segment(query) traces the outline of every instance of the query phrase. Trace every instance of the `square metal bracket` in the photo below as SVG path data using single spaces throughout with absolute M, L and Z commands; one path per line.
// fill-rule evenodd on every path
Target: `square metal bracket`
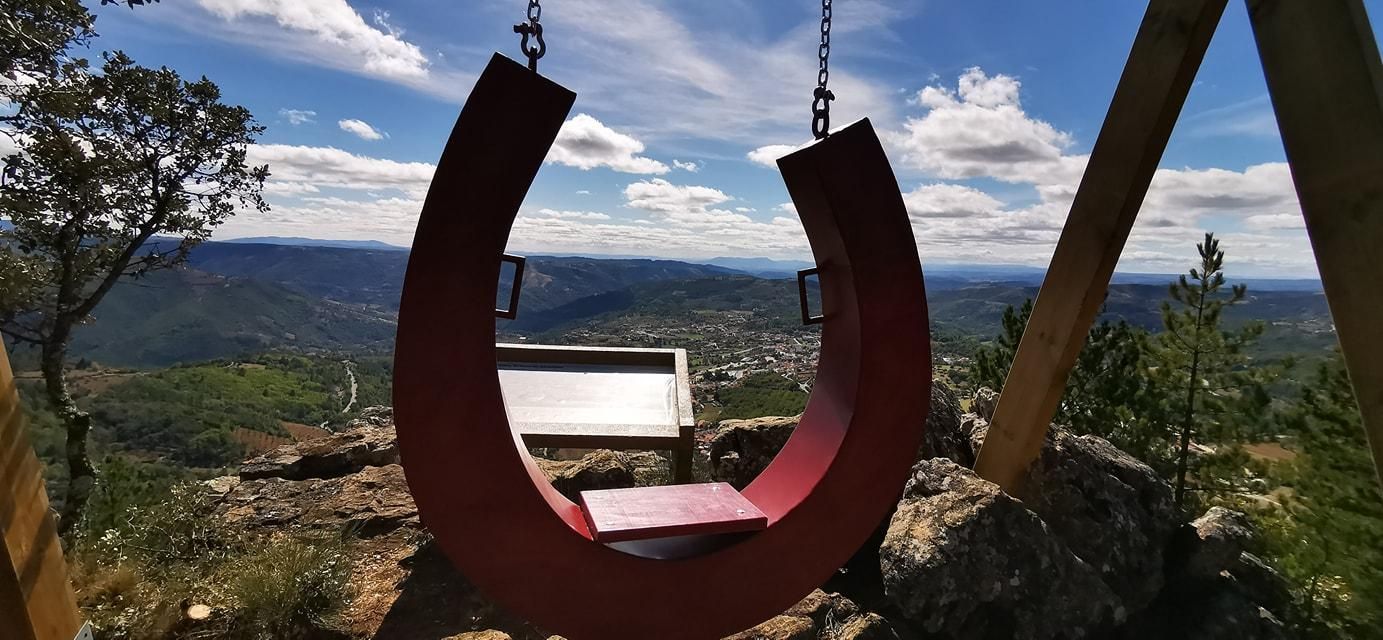
M 526 259 L 523 257 L 504 253 L 501 257 L 501 262 L 507 262 L 515 265 L 514 274 L 507 308 L 501 309 L 497 308 L 495 312 L 497 317 L 511 320 L 515 319 L 517 315 L 523 277 L 525 270 Z
M 819 324 L 824 321 L 824 315 L 812 315 L 809 310 L 806 279 L 811 276 L 815 275 L 819 277 L 819 266 L 807 269 L 797 271 L 797 281 L 799 296 L 801 318 L 804 325 Z

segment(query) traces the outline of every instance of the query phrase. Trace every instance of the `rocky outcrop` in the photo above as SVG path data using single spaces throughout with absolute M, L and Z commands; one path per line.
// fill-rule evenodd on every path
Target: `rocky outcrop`
M 1255 530 L 1245 514 L 1216 506 L 1189 524 L 1187 534 L 1193 533 L 1195 537 L 1181 571 L 1190 579 L 1211 579 L 1232 568 L 1239 560 L 1255 537 Z
M 962 415 L 960 403 L 952 392 L 943 385 L 934 383 L 931 390 L 930 406 L 923 438 L 923 443 L 919 451 L 918 460 L 939 457 L 947 458 L 962 466 L 972 467 L 974 463 L 974 451 L 968 435 L 962 428 Z
M 889 601 L 918 631 L 950 638 L 1054 638 L 1086 635 L 1121 620 L 1120 602 L 1096 570 L 1074 555 L 1042 519 L 996 486 L 948 460 L 934 459 L 919 462 L 891 521 L 880 552 L 884 585 Z
M 801 415 L 789 417 L 765 417 L 743 420 L 723 420 L 709 446 L 709 459 L 712 479 L 728 483 L 741 490 L 764 470 L 785 444 L 800 420 Z M 946 457 L 966 466 L 973 465 L 973 451 L 968 434 L 960 429 L 961 417 L 960 405 L 953 393 L 943 385 L 932 386 L 931 408 L 927 417 L 924 439 L 919 451 L 919 458 Z
M 390 532 L 401 526 L 417 527 L 419 523 L 417 510 L 399 465 L 391 464 L 381 467 L 367 467 L 355 473 L 339 477 L 296 480 L 274 477 L 245 480 L 232 477 L 218 480 L 208 485 L 210 490 L 220 493 L 219 510 L 226 520 L 248 529 L 296 527 L 353 531 L 362 536 L 372 536 Z
M 709 454 L 711 476 L 713 480 L 729 483 L 737 489 L 743 489 L 764 470 L 781 449 L 793 432 L 800 419 L 801 415 L 790 417 L 769 417 L 744 420 L 723 420 L 710 443 Z
M 997 406 L 999 395 L 995 390 L 987 387 L 980 387 L 975 393 L 972 399 L 970 408 L 972 413 L 976 414 L 979 418 L 987 422 L 992 420 L 994 412 Z
M 269 478 L 300 480 L 310 478 L 334 478 L 357 472 L 368 466 L 383 466 L 399 463 L 397 440 L 392 423 L 384 426 L 362 419 L 351 422 L 356 426 L 336 434 L 283 446 L 246 461 L 240 469 L 239 478 L 246 480 Z
M 783 613 L 748 630 L 731 636 L 725 640 L 897 640 L 898 636 L 887 621 L 877 614 L 861 611 L 858 605 L 837 593 L 828 594 L 818 589 Z
M 647 452 L 621 452 L 605 450 L 596 450 L 576 460 L 561 461 L 536 458 L 534 459 L 556 489 L 569 499 L 576 501 L 581 491 L 591 490 L 625 488 L 649 484 L 649 478 L 666 474 L 666 462 L 656 454 Z
M 735 639 L 847 640 L 1102 637 L 1137 640 L 1169 637 L 1270 639 L 1284 637 L 1280 615 L 1291 602 L 1284 580 L 1252 553 L 1254 533 L 1242 514 L 1213 509 L 1194 522 L 1174 529 L 1169 489 L 1152 470 L 1102 440 L 1054 429 L 1026 477 L 1020 496 L 1012 497 L 968 470 L 989 427 L 983 416 L 960 413 L 959 403 L 939 384 L 933 393 L 925 441 L 897 509 L 840 575 L 784 613 L 737 635 Z M 354 531 L 352 588 L 357 594 L 345 618 L 355 638 L 426 640 L 550 640 L 550 634 L 504 612 L 463 578 L 429 541 L 407 489 L 388 410 L 372 408 L 343 431 L 318 440 L 289 445 L 250 460 L 240 474 L 207 482 L 222 517 L 245 530 L 270 534 L 289 528 Z M 536 460 L 555 486 L 573 499 L 583 490 L 665 483 L 668 462 L 657 454 L 595 451 L 574 460 Z M 768 464 L 797 425 L 797 417 L 724 422 L 711 445 L 711 468 L 716 478 L 744 486 Z
M 1099 438 L 1091 436 L 1076 436 L 1062 429 L 1052 429 L 1037 460 L 1030 466 L 1017 496 L 1055 532 L 1074 554 L 1096 570 L 1129 610 L 1142 609 L 1156 597 L 1163 585 L 1164 550 L 1177 519 L 1169 487 L 1151 468 Z

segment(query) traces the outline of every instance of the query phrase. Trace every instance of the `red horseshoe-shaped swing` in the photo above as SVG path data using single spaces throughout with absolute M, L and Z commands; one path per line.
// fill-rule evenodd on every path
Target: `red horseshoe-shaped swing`
M 784 610 L 821 584 L 865 542 L 897 500 L 920 444 L 931 384 L 928 320 L 920 263 L 896 179 L 868 120 L 859 121 L 778 161 L 808 237 L 819 269 L 824 317 L 817 378 L 800 425 L 775 460 L 742 494 L 769 518 L 766 529 L 731 539 L 692 538 L 617 547 L 595 542 L 580 509 L 549 485 L 510 426 L 497 372 L 494 310 L 501 260 L 516 213 L 575 99 L 574 93 L 496 53 L 472 91 L 445 146 L 419 220 L 402 297 L 396 348 L 394 398 L 401 455 L 409 485 L 425 524 L 448 557 L 474 584 L 516 614 L 571 638 L 713 639 L 745 629 Z

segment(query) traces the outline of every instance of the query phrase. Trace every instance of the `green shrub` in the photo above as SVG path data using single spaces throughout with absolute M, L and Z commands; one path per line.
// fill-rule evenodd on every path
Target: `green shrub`
M 272 541 L 237 559 L 228 579 L 228 592 L 235 602 L 230 637 L 260 640 L 295 637 L 309 630 L 329 626 L 329 619 L 349 601 L 348 583 L 350 567 L 340 538 L 318 537 L 294 539 L 285 538 Z

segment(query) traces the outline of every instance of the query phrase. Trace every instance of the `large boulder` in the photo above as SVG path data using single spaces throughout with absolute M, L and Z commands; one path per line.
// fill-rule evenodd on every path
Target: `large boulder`
M 562 461 L 539 458 L 534 459 L 555 488 L 569 499 L 577 500 L 581 491 L 632 487 L 647 483 L 640 480 L 656 475 L 666 466 L 662 458 L 653 453 L 643 452 L 636 453 L 605 450 L 596 450 L 585 455 L 579 459 Z
M 889 603 L 920 633 L 950 638 L 1034 638 L 1078 637 L 1102 630 L 1123 617 L 1118 598 L 1100 578 L 1099 572 L 1077 557 L 1039 517 L 995 486 L 947 459 L 919 461 L 891 522 L 879 554 L 883 580 Z
M 334 478 L 357 472 L 369 466 L 382 466 L 400 463 L 396 432 L 391 422 L 381 425 L 366 422 L 352 422 L 357 426 L 328 436 L 281 446 L 264 454 L 247 460 L 240 469 L 239 476 L 245 480 L 272 478 L 299 480 L 314 478 Z
M 793 433 L 800 419 L 801 415 L 789 417 L 765 417 L 742 420 L 723 420 L 709 445 L 709 455 L 711 478 L 716 481 L 726 482 L 738 489 L 743 489 L 767 467 Z
M 739 489 L 743 489 L 768 466 L 790 437 L 800 420 L 801 415 L 790 417 L 764 417 L 751 419 L 722 421 L 710 444 L 709 453 L 711 476 L 713 480 L 726 482 Z M 968 434 L 962 431 L 960 405 L 952 392 L 943 384 L 932 384 L 931 407 L 925 422 L 924 438 L 918 453 L 918 459 L 946 457 L 966 466 L 973 466 L 974 458 Z
M 1177 519 L 1169 486 L 1149 467 L 1100 438 L 1092 436 L 1076 436 L 1061 428 L 1052 428 L 1037 460 L 1031 465 L 1016 494 L 1028 508 L 1041 517 L 1070 550 L 1098 572 L 1102 580 L 1118 594 L 1128 611 L 1140 609 L 1152 601 L 1163 586 L 1164 551 Z

